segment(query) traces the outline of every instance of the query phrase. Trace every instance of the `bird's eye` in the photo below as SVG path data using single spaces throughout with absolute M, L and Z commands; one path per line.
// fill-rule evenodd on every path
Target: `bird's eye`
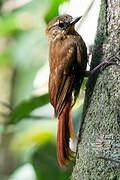
M 65 27 L 64 26 L 64 23 L 63 22 L 59 22 L 58 26 L 61 28 Z

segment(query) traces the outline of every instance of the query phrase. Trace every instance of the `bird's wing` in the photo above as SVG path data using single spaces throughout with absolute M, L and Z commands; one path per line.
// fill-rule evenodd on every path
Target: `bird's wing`
M 87 48 L 81 36 L 79 36 L 79 38 L 77 42 L 77 46 L 76 44 L 77 48 L 77 62 L 79 66 L 81 71 L 85 71 L 86 70 L 87 62 Z
M 72 76 L 68 75 L 64 75 L 62 79 L 62 81 L 59 85 L 58 94 L 57 92 L 56 100 L 57 104 L 56 102 L 55 113 L 55 114 L 59 116 L 64 108 L 64 107 L 70 98 L 71 97 L 74 84 L 75 77 L 71 75 Z
M 79 36 L 78 40 L 77 38 L 76 47 L 77 50 L 76 53 L 77 51 L 76 56 L 77 56 L 76 59 L 77 63 L 76 61 L 77 66 L 76 75 L 76 82 L 74 86 L 74 101 L 75 101 L 79 93 L 80 89 L 81 86 L 84 78 L 84 73 L 86 69 L 87 63 L 87 48 L 84 42 L 85 41 L 83 41 L 81 36 Z
M 75 76 L 73 72 L 72 74 L 72 69 L 74 65 L 75 61 L 75 53 L 76 47 L 74 44 L 70 44 L 68 48 L 68 44 L 64 44 L 64 45 L 62 49 L 60 55 L 59 53 L 59 57 L 56 57 L 56 64 L 57 62 L 57 58 L 59 58 L 60 63 L 53 68 L 54 70 L 50 73 L 49 82 L 49 91 L 51 104 L 54 106 L 55 112 L 55 116 L 59 116 L 61 113 L 64 107 L 72 94 L 73 86 L 74 86 Z M 67 51 L 64 47 L 66 47 L 67 45 Z
M 72 94 L 73 87 L 74 83 L 75 77 L 74 75 L 66 74 L 62 73 L 61 75 L 57 74 L 55 77 L 55 74 L 51 74 L 49 80 L 49 94 L 51 103 L 54 107 L 55 111 L 55 115 L 56 117 L 59 116 L 64 108 L 64 107 Z

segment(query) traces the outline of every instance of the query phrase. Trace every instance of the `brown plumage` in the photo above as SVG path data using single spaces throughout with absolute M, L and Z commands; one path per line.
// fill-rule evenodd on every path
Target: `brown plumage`
M 73 157 L 73 153 L 69 146 L 69 142 L 70 138 L 75 139 L 77 138 L 74 132 L 72 121 L 71 110 L 72 106 L 74 103 L 79 92 L 84 76 L 84 72 L 86 68 L 87 62 L 87 49 L 85 44 L 81 36 L 74 30 L 74 24 L 81 18 L 73 18 L 68 15 L 64 15 L 54 18 L 48 25 L 46 31 L 48 37 L 49 43 L 49 64 L 50 68 L 49 85 L 49 89 L 50 101 L 54 108 L 55 112 L 55 117 L 58 117 L 58 123 L 57 146 L 57 153 L 58 161 L 61 167 L 65 166 L 71 161 Z

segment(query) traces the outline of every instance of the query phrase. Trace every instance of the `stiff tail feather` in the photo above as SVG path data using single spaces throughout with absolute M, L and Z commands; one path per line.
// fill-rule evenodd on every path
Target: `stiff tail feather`
M 71 99 L 66 105 L 63 110 L 61 114 L 58 119 L 58 125 L 57 142 L 57 153 L 58 161 L 61 167 L 63 167 L 67 165 L 71 160 L 72 162 L 72 160 L 74 156 L 74 152 L 70 149 L 69 144 L 70 137 L 72 139 L 78 139 L 78 138 L 75 133 L 74 130 L 72 122 L 71 107 Z

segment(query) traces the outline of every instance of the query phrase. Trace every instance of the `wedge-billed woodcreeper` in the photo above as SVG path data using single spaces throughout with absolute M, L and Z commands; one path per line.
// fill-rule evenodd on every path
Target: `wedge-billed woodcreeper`
M 107 61 L 103 62 L 91 71 L 87 72 L 86 70 L 87 62 L 87 49 L 85 43 L 80 35 L 75 31 L 74 26 L 80 19 L 82 17 L 73 18 L 69 15 L 62 15 L 57 17 L 50 21 L 46 29 L 46 34 L 48 38 L 49 42 L 49 64 L 50 68 L 49 83 L 49 91 L 50 101 L 54 108 L 55 117 L 58 117 L 58 121 L 57 144 L 57 154 L 59 165 L 62 167 L 66 166 L 71 160 L 73 156 L 73 152 L 69 146 L 69 142 L 70 138 L 74 140 L 77 138 L 74 131 L 72 122 L 71 109 L 75 101 L 80 89 L 83 80 L 85 76 L 88 76 L 104 65 L 110 63 Z

